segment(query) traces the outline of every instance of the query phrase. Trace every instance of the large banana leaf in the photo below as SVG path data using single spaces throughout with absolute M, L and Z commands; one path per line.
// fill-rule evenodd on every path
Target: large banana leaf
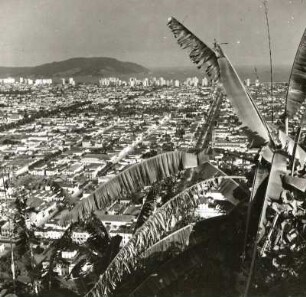
M 75 222 L 86 219 L 86 217 L 96 210 L 104 209 L 109 206 L 117 199 L 126 195 L 134 193 L 145 187 L 172 175 L 176 175 L 179 171 L 198 166 L 198 162 L 197 155 L 180 151 L 174 151 L 172 152 L 167 152 L 145 160 L 128 168 L 98 188 L 91 194 L 82 200 L 63 218 L 62 223 L 66 224 L 71 222 Z
M 154 296 L 158 292 L 164 288 L 169 285 L 180 277 L 184 275 L 186 276 L 191 270 L 209 261 L 207 250 L 204 244 L 198 244 L 198 245 L 184 251 L 174 258 L 168 261 L 164 264 L 154 273 L 148 276 L 129 296 Z
M 165 237 L 141 254 L 141 262 L 140 269 L 138 269 L 119 285 L 113 294 L 120 296 L 122 295 L 127 296 L 136 288 L 153 272 L 161 265 L 185 250 L 200 243 L 206 242 L 216 235 L 216 229 L 223 228 L 225 223 L 228 219 L 227 215 L 222 215 L 220 216 L 213 217 L 192 223 L 184 227 L 177 230 Z
M 151 256 L 156 253 L 161 253 L 167 251 L 172 245 L 178 246 L 181 248 L 188 246 L 191 233 L 193 229 L 193 224 L 190 224 L 176 231 L 165 237 L 153 245 L 142 253 L 140 257 L 143 258 L 147 258 Z
M 260 241 L 265 233 L 265 226 L 267 222 L 266 216 L 266 212 L 269 202 L 275 201 L 279 201 L 281 193 L 283 189 L 282 180 L 282 176 L 286 174 L 287 166 L 287 157 L 279 153 L 274 153 L 272 164 L 267 187 L 266 192 L 265 198 L 263 203 L 259 225 L 258 241 Z
M 256 234 L 258 226 L 258 223 L 261 212 L 262 207 L 266 193 L 266 183 L 270 172 L 268 168 L 261 163 L 259 163 L 256 168 L 255 174 L 253 179 L 252 192 L 250 196 L 250 201 L 248 205 L 247 219 L 246 223 L 244 243 L 244 251 L 246 252 L 248 246 L 250 242 L 253 242 L 253 239 Z
M 234 205 L 237 205 L 240 201 L 245 199 L 249 194 L 248 189 L 242 188 L 241 185 L 234 180 L 229 178 L 221 180 L 218 191 L 229 201 Z M 224 172 L 215 166 L 208 162 L 206 162 L 193 169 L 191 180 L 191 185 L 201 181 L 212 177 L 227 176 Z
M 222 179 L 233 178 L 229 176 L 225 176 L 206 180 L 189 188 L 172 198 L 155 212 L 135 233 L 131 240 L 120 250 L 103 275 L 101 275 L 99 280 L 92 289 L 88 292 L 87 296 L 91 296 L 95 297 L 100 296 L 106 296 L 113 291 L 126 273 L 131 273 L 132 270 L 135 269 L 142 253 L 161 239 L 164 235 L 172 230 L 176 226 L 177 222 L 188 216 L 197 206 L 199 201 L 198 192 L 206 193 L 210 188 L 218 185 Z
M 269 171 L 267 167 L 262 165 L 263 164 L 258 164 L 257 166 L 252 189 L 252 195 L 251 200 L 253 200 L 255 198 L 256 194 L 257 193 L 259 188 L 267 177 L 269 176 Z
M 168 24 L 179 44 L 183 49 L 187 49 L 190 53 L 189 55 L 192 61 L 201 67 L 204 64 L 208 65 L 208 72 L 209 74 L 213 73 L 213 79 L 216 81 L 221 82 L 241 122 L 246 133 L 251 140 L 254 147 L 262 145 L 270 141 L 267 127 L 264 121 L 261 117 L 252 99 L 246 90 L 235 70 L 218 45 L 215 52 L 213 51 L 191 32 L 174 18 L 170 18 Z
M 160 291 L 174 283 L 174 287 L 180 279 L 183 283 L 187 276 L 197 268 L 205 274 L 209 275 L 213 273 L 211 268 L 215 268 L 220 271 L 223 270 L 223 276 L 231 278 L 234 282 L 237 267 L 236 263 L 240 262 L 239 257 L 241 253 L 241 241 L 243 236 L 244 214 L 240 212 L 244 209 L 240 203 L 229 215 L 208 220 L 202 221 L 198 231 L 194 225 L 194 231 L 190 237 L 191 244 L 182 252 L 165 262 L 155 270 L 150 272 L 150 275 L 143 280 L 140 280 L 140 283 L 128 296 L 158 296 Z M 204 292 L 198 293 L 188 291 L 184 292 L 191 296 L 206 296 Z M 215 282 L 222 281 L 222 279 L 211 279 L 218 287 L 224 284 Z M 197 240 L 192 237 L 198 232 Z M 181 289 L 184 289 L 184 283 L 181 284 Z M 205 288 L 206 284 L 201 284 Z M 167 296 L 167 292 L 163 293 Z M 222 275 L 218 274 L 219 278 Z
M 212 251 L 206 248 L 205 242 L 204 242 L 184 251 L 179 255 L 163 264 L 162 266 L 144 280 L 129 296 L 158 296 L 161 291 L 171 286 L 175 287 L 174 292 L 177 292 L 179 297 L 182 292 L 186 293 L 181 296 L 204 296 L 203 291 L 206 285 L 201 282 L 201 284 L 204 288 L 193 295 L 190 290 L 183 291 L 185 289 L 184 282 L 188 277 L 190 278 L 193 272 L 201 270 L 201 276 L 206 275 L 215 274 L 215 271 L 222 270 L 221 266 L 225 264 L 221 262 L 222 254 L 218 253 L 219 258 L 216 257 L 216 251 L 213 259 L 211 256 Z M 228 271 L 227 276 L 231 277 L 234 282 L 234 272 L 231 276 L 231 271 Z M 206 296 L 234 296 L 232 295 L 214 295 L 209 294 Z M 164 294 L 160 294 L 160 296 L 168 296 L 165 292 Z M 222 286 L 225 284 L 221 282 L 218 286 Z M 180 289 L 176 289 L 178 284 L 180 284 Z M 216 287 L 216 278 L 213 282 Z M 232 259 L 236 257 L 232 254 Z M 212 288 L 207 288 L 208 292 Z M 193 290 L 197 288 L 192 287 Z M 224 234 L 220 234 L 221 237 Z M 208 287 L 212 287 L 209 284 Z
M 285 113 L 288 118 L 292 118 L 300 107 L 304 101 L 306 97 L 306 30 L 305 30 L 299 45 L 295 58 L 292 68 L 290 77 L 289 84 L 286 101 L 286 109 Z
M 193 63 L 195 63 L 199 69 L 203 66 L 206 66 L 206 72 L 209 77 L 214 81 L 218 81 L 220 74 L 220 70 L 218 65 L 217 58 L 214 51 L 211 49 L 198 38 L 177 20 L 173 17 L 168 18 L 168 26 L 171 30 L 176 38 L 178 43 L 183 49 L 187 49 L 189 52 L 189 56 Z
M 260 151 L 260 154 L 264 160 L 265 159 L 268 163 L 272 163 L 273 156 L 273 152 L 269 145 L 266 145 L 268 146 L 264 146 Z
M 285 186 L 290 186 L 300 191 L 305 192 L 306 192 L 306 179 L 304 178 L 294 177 L 296 176 L 293 176 L 287 175 L 283 177 L 283 181 Z
M 239 118 L 242 123 L 242 128 L 246 133 L 249 138 L 253 141 L 252 146 L 257 147 L 269 142 L 269 135 L 267 127 L 264 121 L 260 115 L 258 110 L 255 104 L 250 96 L 246 90 L 237 73 L 227 57 L 223 54 L 224 56 L 219 58 L 218 62 L 220 66 L 221 76 L 221 81 L 227 95 L 235 111 Z
M 173 232 L 167 236 L 163 238 L 149 248 L 144 251 L 140 256 L 141 258 L 145 259 L 157 253 L 162 253 L 168 250 L 173 246 L 174 246 L 183 250 L 187 247 L 197 244 L 215 235 L 213 231 L 215 224 L 220 224 L 220 221 L 226 221 L 226 215 L 222 215 L 213 217 L 194 223 L 190 224 L 179 229 Z
M 180 180 L 178 181 L 177 192 L 178 193 L 195 184 L 209 178 L 214 177 L 223 176 L 227 175 L 227 174 L 215 166 L 208 162 L 201 163 L 199 159 L 199 166 L 187 170 L 180 176 Z M 218 190 L 231 204 L 236 205 L 250 195 L 249 189 L 236 182 L 235 180 L 231 179 L 223 179 L 220 184 Z
M 284 131 L 279 130 L 279 139 L 282 145 L 282 148 L 285 149 L 289 156 L 293 156 L 295 144 L 295 141 L 283 132 Z M 306 161 L 306 152 L 298 145 L 297 144 L 295 154 L 295 158 L 302 164 L 304 164 Z

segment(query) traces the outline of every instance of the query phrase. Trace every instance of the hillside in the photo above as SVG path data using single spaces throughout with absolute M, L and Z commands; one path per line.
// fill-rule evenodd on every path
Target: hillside
M 42 76 L 47 77 L 56 77 L 79 76 L 98 76 L 121 75 L 134 74 L 147 73 L 149 70 L 139 64 L 128 62 L 123 62 L 113 58 L 99 57 L 94 57 L 92 58 L 74 58 L 58 62 L 54 62 L 32 67 L 0 67 L 0 77 L 5 77 L 10 76 L 17 77 L 21 76 L 32 77 L 38 77 Z

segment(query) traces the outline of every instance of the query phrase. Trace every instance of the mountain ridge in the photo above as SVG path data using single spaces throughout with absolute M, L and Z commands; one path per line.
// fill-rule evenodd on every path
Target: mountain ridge
M 132 74 L 147 73 L 150 71 L 143 66 L 132 62 L 124 62 L 114 58 L 106 57 L 76 57 L 61 61 L 56 61 L 35 66 L 13 67 L 0 67 L 0 77 L 11 76 L 15 77 L 19 76 L 35 77 L 35 78 L 43 76 L 46 77 L 56 77 L 79 76 L 105 76 L 123 74 Z

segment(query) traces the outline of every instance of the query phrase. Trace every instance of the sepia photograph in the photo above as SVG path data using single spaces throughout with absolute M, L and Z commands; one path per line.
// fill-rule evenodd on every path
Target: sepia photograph
M 306 297 L 306 0 L 0 0 L 0 297 Z

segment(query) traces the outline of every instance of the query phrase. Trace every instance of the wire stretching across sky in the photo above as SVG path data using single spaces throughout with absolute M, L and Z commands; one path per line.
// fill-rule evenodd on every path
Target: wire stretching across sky
M 268 41 L 269 49 L 270 70 L 270 94 L 272 101 L 271 109 L 272 113 L 271 118 L 272 124 L 274 120 L 274 106 L 273 87 L 273 66 L 272 57 L 271 42 L 270 27 L 269 23 L 268 10 L 268 1 L 266 0 L 263 1 L 265 16 L 267 28 Z
M 170 35 L 165 27 L 165 23 L 169 15 L 175 16 L 180 20 L 184 19 L 184 24 L 203 40 L 208 42 L 216 38 L 220 41 L 232 42 L 237 40 L 241 42 L 239 47 L 227 50 L 235 65 L 267 65 L 266 53 L 267 47 L 265 42 L 266 38 L 265 24 L 261 20 L 263 14 L 260 1 L 248 0 L 165 0 L 154 1 L 150 0 L 67 0 L 63 1 L 47 0 L 33 0 L 29 1 L 15 0 L 9 1 L 0 1 L 0 66 L 30 66 L 77 57 L 111 57 L 126 61 L 136 62 L 148 68 L 170 66 L 190 66 L 188 59 L 178 51 L 174 42 L 170 41 Z M 290 66 L 296 50 L 292 45 L 298 43 L 306 25 L 306 3 L 299 0 L 269 0 L 269 16 L 273 46 L 278 50 L 273 52 L 274 67 L 281 63 Z

